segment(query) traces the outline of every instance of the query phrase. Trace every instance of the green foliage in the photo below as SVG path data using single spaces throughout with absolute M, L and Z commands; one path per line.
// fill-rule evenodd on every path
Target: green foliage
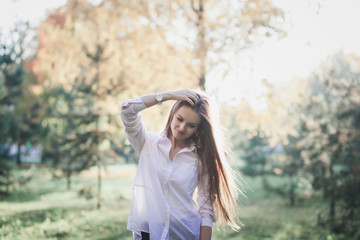
M 1 147 L 0 156 L 0 196 L 5 195 L 9 193 L 9 187 L 12 183 L 10 177 L 10 173 L 11 169 L 5 161 L 5 157 L 8 150 L 8 146 L 17 140 L 16 130 L 20 127 L 16 123 L 15 107 L 19 100 L 22 94 L 21 84 L 22 84 L 24 72 L 22 66 L 18 62 L 19 58 L 16 49 L 16 43 L 12 42 L 9 44 L 5 38 L 0 35 L 0 149 Z
M 17 27 L 10 40 L 0 37 L 0 140 L 1 153 L 6 152 L 6 143 L 20 146 L 29 142 L 36 145 L 41 135 L 45 151 L 44 155 L 54 160 L 54 176 L 71 176 L 95 165 L 105 166 L 107 161 L 120 155 L 127 161 L 133 161 L 135 154 L 122 134 L 119 118 L 109 107 L 110 103 L 117 108 L 121 107 L 117 100 L 137 96 L 146 92 L 199 85 L 205 89 L 205 73 L 221 62 L 229 63 L 229 53 L 236 53 L 269 35 L 281 34 L 282 11 L 274 7 L 270 2 L 249 0 L 237 5 L 230 11 L 216 13 L 212 9 L 228 9 L 229 2 L 214 1 L 190 3 L 160 1 L 155 3 L 142 2 L 103 1 L 99 4 L 70 0 L 65 7 L 54 12 L 42 25 L 37 60 L 38 78 L 41 82 L 44 93 L 40 98 L 31 94 L 30 86 L 35 79 L 26 72 L 23 45 L 27 27 Z M 268 190 L 270 195 L 249 195 L 248 212 L 244 212 L 245 229 L 240 233 L 226 232 L 215 232 L 215 238 L 230 239 L 342 239 L 359 236 L 359 218 L 360 188 L 359 177 L 360 141 L 359 70 L 355 68 L 359 63 L 339 54 L 311 78 L 312 96 L 305 99 L 291 112 L 298 134 L 289 135 L 287 141 L 282 142 L 283 152 L 276 154 L 261 130 L 239 133 L 236 147 L 245 163 L 243 171 Z M 31 175 L 12 175 L 11 168 L 1 157 L 0 162 L 0 188 L 6 201 L 2 207 L 0 233 L 10 239 L 46 239 L 51 238 L 84 239 L 92 236 L 99 239 L 131 239 L 131 234 L 125 231 L 126 218 L 123 209 L 112 210 L 119 202 L 111 200 L 105 203 L 105 213 L 86 208 L 92 200 L 94 185 L 78 186 L 89 180 L 74 176 L 74 190 L 64 190 L 64 179 L 38 178 L 34 183 L 30 182 Z M 312 199 L 320 190 L 328 204 L 328 210 L 320 199 Z M 57 199 L 62 203 L 44 210 L 44 204 Z M 290 205 L 298 204 L 292 209 L 284 207 L 283 198 L 290 199 Z M 177 31 L 180 19 L 190 31 Z M 330 233 L 326 228 L 318 228 L 317 223 L 326 225 L 339 234 Z M 17 208 L 19 203 L 24 206 L 16 213 L 4 210 Z M 9 186 L 15 186 L 14 195 L 7 196 Z M 163 116 L 153 114 L 151 119 L 155 122 Z M 198 33 L 196 40 L 189 37 L 189 32 Z M 183 44 L 170 40 L 177 37 L 182 38 Z M 60 205 L 69 200 L 71 206 Z M 45 116 L 42 120 L 42 109 L 46 109 Z M 131 188 L 118 182 L 118 186 Z M 34 207 L 30 201 L 39 203 Z M 105 188 L 112 184 L 105 182 Z M 325 218 L 324 211 L 330 211 Z M 298 219 L 290 219 L 294 214 Z
M 266 167 L 268 162 L 267 160 L 272 150 L 269 146 L 268 141 L 264 133 L 259 129 L 254 132 L 248 132 L 246 131 L 242 134 L 248 137 L 247 142 L 243 143 L 239 148 L 243 149 L 243 154 L 241 157 L 245 162 L 245 166 L 243 167 L 242 172 L 247 175 L 253 176 L 257 176 L 259 175 L 263 176 L 269 173 Z
M 359 69 L 351 68 L 352 60 L 339 53 L 326 63 L 311 80 L 313 96 L 302 103 L 299 108 L 303 111 L 299 115 L 299 122 L 302 124 L 301 141 L 292 146 L 301 151 L 301 155 L 305 162 L 305 166 L 308 172 L 312 174 L 313 178 L 313 187 L 318 190 L 322 190 L 324 198 L 329 200 L 329 214 L 324 223 L 328 223 L 334 232 L 343 232 L 352 236 L 360 233 L 358 231 L 360 199 L 360 181 L 359 177 L 360 171 L 360 167 L 359 156 L 360 152 L 359 137 L 359 113 L 358 115 L 359 104 L 358 99 L 360 87 L 360 73 Z
M 12 183 L 12 181 L 10 177 L 11 175 L 11 169 L 8 163 L 2 159 L 0 161 L 0 200 L 3 196 L 7 196 L 9 193 L 9 187 Z
M 74 177 L 72 190 L 66 190 L 65 179 L 51 179 L 51 168 L 32 168 L 33 181 L 25 187 L 18 188 L 14 193 L 0 202 L 0 236 L 8 240 L 27 239 L 99 239 L 132 239 L 132 234 L 126 228 L 127 219 L 130 209 L 132 185 L 137 165 L 113 165 L 108 167 L 103 184 L 103 206 L 100 211 L 95 208 L 96 203 L 94 199 L 85 199 L 85 196 L 79 196 L 78 192 L 86 186 L 96 185 L 96 168 L 92 168 L 80 175 Z M 234 240 L 239 239 L 251 240 L 266 239 L 287 240 L 316 239 L 349 240 L 356 239 L 339 234 L 335 234 L 317 226 L 317 216 L 313 214 L 327 207 L 323 200 L 308 200 L 303 202 L 296 207 L 290 208 L 284 205 L 283 199 L 276 195 L 270 194 L 262 189 L 262 181 L 260 177 L 246 178 L 252 191 L 247 193 L 247 199 L 239 203 L 241 221 L 245 224 L 239 232 L 235 232 L 229 228 L 219 229 L 214 224 L 213 235 L 213 240 L 222 239 Z M 284 180 L 278 177 L 268 178 L 273 186 Z M 22 175 L 30 169 L 15 169 L 15 175 Z
M 319 225 L 328 227 L 334 232 L 343 234 L 348 237 L 359 235 L 360 177 L 360 109 L 359 100 L 360 84 L 360 70 L 355 66 L 359 63 L 357 58 L 339 53 L 318 69 L 310 79 L 311 89 L 310 97 L 302 99 L 301 103 L 295 106 L 291 106 L 289 113 L 294 129 L 281 144 L 283 151 L 276 153 L 267 146 L 266 138 L 261 138 L 259 132 L 248 135 L 247 143 L 240 146 L 246 154 L 242 158 L 246 164 L 242 173 L 254 176 L 261 176 L 264 188 L 283 197 L 288 198 L 291 206 L 316 196 L 321 192 L 324 200 L 328 201 L 328 208 L 321 211 L 318 221 Z M 274 185 L 267 179 L 273 174 L 284 179 L 283 183 Z
M 36 82 L 32 74 L 25 70 L 25 65 L 29 60 L 25 55 L 25 50 L 26 45 L 25 40 L 27 38 L 29 29 L 28 23 L 21 22 L 17 22 L 8 36 L 4 37 L 0 35 L 0 119 L 0 145 L 5 146 L 10 146 L 14 144 L 18 146 L 17 163 L 20 164 L 20 147 L 29 141 L 35 144 L 38 142 L 39 132 L 41 127 L 39 115 L 41 106 L 36 97 L 30 92 L 30 86 Z
M 17 126 L 15 123 L 15 107 L 19 100 L 22 94 L 21 84 L 22 84 L 24 72 L 22 66 L 18 62 L 19 59 L 18 54 L 15 49 L 17 43 L 11 42 L 11 44 L 7 43 L 7 39 L 2 37 L 0 40 L 0 87 L 1 91 L 0 106 L 0 144 L 10 143 L 16 140 L 16 135 L 14 134 L 14 130 Z

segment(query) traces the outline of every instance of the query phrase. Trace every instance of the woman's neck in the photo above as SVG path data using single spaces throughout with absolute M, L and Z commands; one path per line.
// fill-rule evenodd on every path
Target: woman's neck
M 190 143 L 189 139 L 179 140 L 174 138 L 172 134 L 171 133 L 169 138 L 172 144 L 172 148 L 175 149 L 181 149 L 189 146 L 190 144 Z

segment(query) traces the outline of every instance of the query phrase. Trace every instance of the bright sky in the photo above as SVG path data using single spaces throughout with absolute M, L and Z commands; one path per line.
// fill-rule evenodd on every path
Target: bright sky
M 310 1 L 299 1 L 279 0 L 282 4 L 284 9 L 286 9 L 292 13 L 293 23 L 294 25 L 287 38 L 280 41 L 270 41 L 262 47 L 258 49 L 254 60 L 256 65 L 262 66 L 269 78 L 277 77 L 281 81 L 285 81 L 292 77 L 294 74 L 303 76 L 306 75 L 323 59 L 337 51 L 342 50 L 345 52 L 356 52 L 360 55 L 360 30 L 359 26 L 360 20 L 360 1 L 356 0 L 326 0 L 320 1 L 320 6 L 315 2 L 311 6 Z M 256 72 L 255 75 L 261 75 L 261 72 Z
M 46 16 L 46 11 L 62 5 L 67 1 L 65 0 L 6 0 L 1 0 L 0 7 L 0 28 L 4 30 L 8 30 L 16 20 L 25 20 L 29 21 L 34 26 L 38 25 Z
M 260 110 L 266 107 L 264 100 L 261 95 L 265 89 L 261 84 L 261 79 L 267 78 L 270 83 L 279 84 L 292 80 L 295 76 L 306 77 L 314 69 L 319 66 L 319 63 L 336 52 L 341 51 L 348 53 L 354 52 L 360 55 L 360 30 L 359 26 L 360 20 L 360 0 L 319 0 L 315 1 L 311 0 L 274 0 L 275 4 L 289 14 L 292 26 L 286 38 L 280 40 L 274 39 L 266 42 L 264 45 L 246 53 L 240 62 L 238 71 L 232 73 L 223 83 L 220 87 L 215 85 L 220 96 L 227 97 L 229 101 L 235 101 L 240 99 L 237 96 L 247 99 L 254 108 Z M 217 80 L 215 74 L 214 81 Z
M 238 100 L 242 97 L 248 100 L 255 108 L 260 109 L 265 106 L 261 95 L 264 89 L 261 84 L 261 79 L 267 78 L 272 83 L 279 84 L 291 80 L 295 76 L 305 77 L 327 57 L 338 51 L 342 50 L 347 53 L 354 52 L 360 55 L 360 30 L 359 26 L 360 20 L 360 0 L 273 0 L 273 2 L 287 13 L 291 22 L 291 27 L 286 38 L 279 40 L 275 39 L 268 41 L 263 45 L 251 51 L 244 52 L 243 58 L 236 60 L 238 70 L 230 72 L 227 78 L 221 81 L 221 85 L 216 84 L 222 76 L 220 71 L 208 75 L 209 91 L 216 89 L 223 100 Z M 46 15 L 46 10 L 63 5 L 67 0 L 1 0 L 0 7 L 0 28 L 6 30 L 18 19 L 29 20 L 35 27 Z

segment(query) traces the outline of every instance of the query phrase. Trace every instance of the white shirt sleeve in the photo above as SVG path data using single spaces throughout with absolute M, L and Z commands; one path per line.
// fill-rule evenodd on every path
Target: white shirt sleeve
M 143 102 L 141 98 L 135 98 L 137 99 L 128 100 L 123 103 L 121 109 L 121 118 L 125 127 L 125 131 L 126 135 L 132 146 L 137 153 L 140 153 L 145 142 L 146 138 L 146 128 L 142 121 L 141 114 L 140 112 L 146 108 L 146 106 Z
M 210 188 L 208 175 L 205 175 L 199 180 L 197 198 L 197 203 L 199 207 L 199 213 L 202 219 L 201 226 L 207 226 L 212 227 L 214 221 L 215 222 L 216 220 L 216 215 L 213 209 L 213 207 L 211 203 L 209 189 Z

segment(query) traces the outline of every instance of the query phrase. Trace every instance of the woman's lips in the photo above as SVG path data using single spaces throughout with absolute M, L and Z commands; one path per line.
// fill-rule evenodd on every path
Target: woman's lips
M 177 131 L 179 135 L 183 135 L 185 133 L 178 130 L 175 131 Z

